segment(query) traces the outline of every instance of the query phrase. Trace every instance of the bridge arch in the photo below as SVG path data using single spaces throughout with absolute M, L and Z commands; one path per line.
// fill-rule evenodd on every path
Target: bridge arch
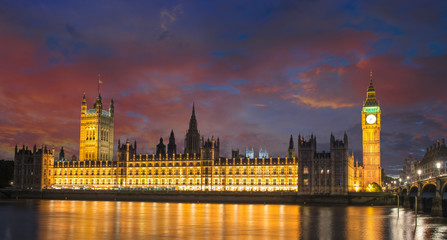
M 422 201 L 422 208 L 423 212 L 428 213 L 430 213 L 432 208 L 432 202 L 435 197 L 436 193 L 436 184 L 434 183 L 427 183 L 423 185 L 421 193 Z

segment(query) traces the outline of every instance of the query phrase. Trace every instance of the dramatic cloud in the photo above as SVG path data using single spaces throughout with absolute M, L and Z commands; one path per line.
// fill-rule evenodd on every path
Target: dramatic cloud
M 140 2 L 97 1 L 89 3 L 62 1 L 52 3 L 9 1 L 0 5 L 0 158 L 12 159 L 14 145 L 55 145 L 57 152 L 62 145 L 69 154 L 78 155 L 80 106 L 84 91 L 90 108 L 97 95 L 97 74 L 104 76 L 100 90 L 107 108 L 112 97 L 115 102 L 115 140 L 137 140 L 140 153 L 152 153 L 160 137 L 167 138 L 172 128 L 181 153 L 193 102 L 195 103 L 200 133 L 206 137 L 220 137 L 223 156 L 228 156 L 233 148 L 245 153 L 245 147 L 266 148 L 271 156 L 286 156 L 289 136 L 317 134 L 320 150 L 327 150 L 331 132 L 339 138 L 347 131 L 350 149 L 358 159 L 362 158 L 360 113 L 369 81 L 369 71 L 373 70 L 373 81 L 382 110 L 382 163 L 388 174 L 397 174 L 402 161 L 409 153 L 421 159 L 425 148 L 447 135 L 446 80 L 447 44 L 447 25 L 446 2 L 425 2 L 376 1 L 372 2 L 330 1 L 258 1 L 248 4 L 237 1 L 210 2 L 206 1 Z

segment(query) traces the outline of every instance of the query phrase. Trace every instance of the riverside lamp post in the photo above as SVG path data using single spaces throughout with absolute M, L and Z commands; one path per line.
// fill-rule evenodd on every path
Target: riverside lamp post
M 407 185 L 409 183 L 410 179 L 409 175 L 408 177 L 407 175 Z
M 439 162 L 437 162 L 436 165 L 438 173 L 438 177 L 440 174 L 441 163 Z
M 401 185 L 402 179 L 403 178 L 399 178 L 399 185 Z
M 417 171 L 418 175 L 418 182 L 420 180 L 420 176 L 422 172 L 423 171 L 419 170 Z

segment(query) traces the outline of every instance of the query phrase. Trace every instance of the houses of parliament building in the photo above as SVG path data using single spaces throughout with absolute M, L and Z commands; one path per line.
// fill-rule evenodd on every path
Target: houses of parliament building
M 347 133 L 339 140 L 330 134 L 330 152 L 317 152 L 316 135 L 307 139 L 298 135 L 296 149 L 292 135 L 287 150 L 287 157 L 253 158 L 238 156 L 226 158 L 220 156 L 220 140 L 213 137 L 206 139 L 199 133 L 194 104 L 184 142 L 184 150 L 182 154 L 177 151 L 175 135 L 172 130 L 166 147 L 161 137 L 154 154 L 137 154 L 137 142 L 122 142 L 118 139 L 117 148 L 117 159 L 113 161 L 114 137 L 114 103 L 111 99 L 108 110 L 104 108 L 102 97 L 99 93 L 92 108 L 88 109 L 85 94 L 82 100 L 81 108 L 79 159 L 66 160 L 63 147 L 60 152 L 58 160 L 55 160 L 55 149 L 44 146 L 30 148 L 26 146 L 15 147 L 14 187 L 22 189 L 130 189 L 200 191 L 294 191 L 305 194 L 346 194 L 350 191 L 364 191 L 370 183 L 380 184 L 380 109 L 376 100 L 371 78 L 362 113 L 363 143 L 363 165 L 354 160 L 354 156 L 349 154 Z

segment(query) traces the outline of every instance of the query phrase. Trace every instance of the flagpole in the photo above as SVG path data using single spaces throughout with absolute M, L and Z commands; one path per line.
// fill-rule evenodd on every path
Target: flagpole
M 100 74 L 98 74 L 98 97 L 100 94 Z

